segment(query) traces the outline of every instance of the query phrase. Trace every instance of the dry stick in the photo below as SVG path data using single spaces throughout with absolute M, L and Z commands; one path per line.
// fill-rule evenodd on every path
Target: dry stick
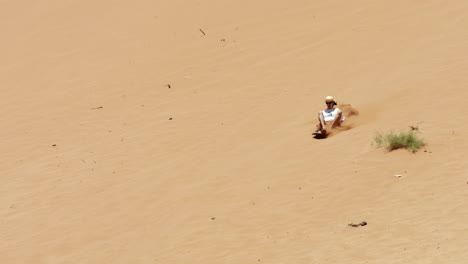
M 425 121 L 422 121 L 416 124 L 418 125 L 415 126 L 409 126 L 409 128 L 413 131 L 417 131 L 415 132 L 421 133 L 419 130 L 419 126 L 417 126 Z
M 363 221 L 362 222 L 358 224 L 355 224 L 351 223 L 347 225 L 349 226 L 356 227 L 363 226 L 367 225 L 367 222 Z
M 199 30 L 203 35 L 204 36 L 207 34 L 200 28 Z

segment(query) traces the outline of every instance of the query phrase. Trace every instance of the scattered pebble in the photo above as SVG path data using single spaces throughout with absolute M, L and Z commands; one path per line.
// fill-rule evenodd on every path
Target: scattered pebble
M 171 118 L 167 119 L 169 120 L 173 120 L 172 116 Z
M 399 174 L 395 174 L 397 175 L 394 175 L 394 177 L 399 178 L 403 176 L 404 175 Z

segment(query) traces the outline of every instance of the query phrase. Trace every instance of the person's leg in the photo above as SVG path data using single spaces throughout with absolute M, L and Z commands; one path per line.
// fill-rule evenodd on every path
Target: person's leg
M 342 117 L 342 113 L 343 112 L 339 111 L 335 118 L 332 122 L 331 126 L 330 126 L 332 130 L 335 127 L 340 126 Z
M 326 129 L 324 118 L 322 111 L 319 111 L 318 115 L 319 125 L 318 123 L 317 128 L 321 131 L 327 130 Z

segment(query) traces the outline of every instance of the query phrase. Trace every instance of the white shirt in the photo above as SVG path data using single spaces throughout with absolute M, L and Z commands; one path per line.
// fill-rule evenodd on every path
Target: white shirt
M 333 108 L 331 109 L 326 109 L 322 111 L 323 117 L 324 115 L 324 120 L 325 122 L 329 121 L 333 121 L 336 117 L 338 114 L 340 110 L 339 108 Z M 345 119 L 344 113 L 343 115 L 342 113 L 341 121 L 344 121 Z

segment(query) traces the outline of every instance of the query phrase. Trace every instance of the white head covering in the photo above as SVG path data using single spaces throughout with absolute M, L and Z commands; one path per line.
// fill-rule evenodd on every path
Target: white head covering
M 334 100 L 334 98 L 332 96 L 328 96 L 324 99 L 327 100 L 335 101 Z

